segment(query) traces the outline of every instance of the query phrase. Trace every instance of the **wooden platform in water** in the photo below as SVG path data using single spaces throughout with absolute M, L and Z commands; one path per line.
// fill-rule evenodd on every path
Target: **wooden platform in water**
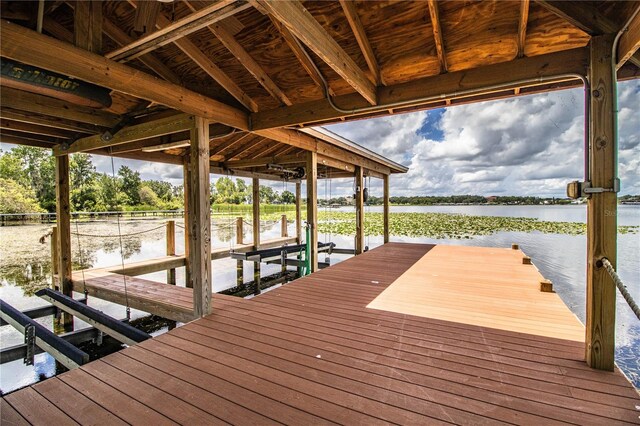
M 621 373 L 590 370 L 583 361 L 584 346 L 578 341 L 520 332 L 431 317 L 427 306 L 418 316 L 367 307 L 406 273 L 423 268 L 425 259 L 440 255 L 433 245 L 393 244 L 381 247 L 249 300 L 215 294 L 213 314 L 143 343 L 4 397 L 1 412 L 3 422 L 46 424 L 58 423 L 149 424 L 191 423 L 232 424 L 385 424 L 485 424 L 489 423 L 542 424 L 632 424 L 638 422 L 640 397 Z M 458 267 L 471 279 L 477 264 L 463 262 Z M 500 280 L 515 272 L 497 267 L 493 277 Z M 537 282 L 525 283 L 514 280 L 513 286 L 537 286 Z M 492 255 L 482 267 L 491 268 Z M 416 280 L 426 279 L 428 275 L 416 274 Z

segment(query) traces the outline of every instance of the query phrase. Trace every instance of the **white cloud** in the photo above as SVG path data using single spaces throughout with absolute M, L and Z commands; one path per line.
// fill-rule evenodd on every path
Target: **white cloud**
M 432 195 L 469 193 L 486 195 L 497 194 L 563 196 L 567 182 L 583 179 L 584 145 L 583 90 L 575 89 L 536 95 L 453 107 L 440 111 L 430 111 L 334 125 L 331 130 L 410 167 L 406 175 L 394 176 L 391 181 L 392 194 L 402 195 L 427 194 Z M 619 85 L 619 174 L 623 183 L 623 193 L 640 193 L 640 115 L 637 110 L 640 103 L 640 82 L 624 82 Z

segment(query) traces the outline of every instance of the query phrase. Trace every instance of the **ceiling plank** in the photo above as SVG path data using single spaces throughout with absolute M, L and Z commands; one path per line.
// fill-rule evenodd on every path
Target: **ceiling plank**
M 283 24 L 299 39 L 312 50 L 372 105 L 376 104 L 376 87 L 353 60 L 327 32 L 298 0 L 289 1 L 263 1 L 259 3 Z
M 84 50 L 69 45 L 63 42 L 9 22 L 3 22 L 0 28 L 0 55 L 28 64 L 71 76 L 89 82 L 176 109 L 243 130 L 248 130 L 248 119 L 245 112 L 172 83 L 160 80 L 140 71 Z
M 138 60 L 140 61 L 159 76 L 168 81 L 176 84 L 180 84 L 180 77 L 168 67 L 159 59 L 155 55 L 148 53 L 139 57 Z M 124 46 L 133 42 L 133 39 L 111 21 L 105 18 L 103 22 L 103 29 L 106 35 L 120 46 Z
M 22 111 L 65 119 L 105 127 L 112 127 L 121 120 L 120 116 L 91 108 L 77 105 L 61 100 L 3 86 L 0 89 L 0 97 L 2 100 L 2 108 L 9 108 Z M 8 24 L 3 23 L 2 27 Z
M 580 1 L 564 1 L 538 0 L 537 2 L 545 8 L 590 35 L 599 35 L 609 33 L 616 33 L 620 28 L 620 26 L 603 15 L 591 3 Z
M 521 59 L 524 55 L 524 51 L 526 38 L 526 34 L 528 22 L 529 10 L 530 4 L 530 0 L 521 0 L 518 30 L 517 51 L 517 57 Z
M 435 0 L 428 0 L 428 5 L 429 11 L 436 48 L 438 59 L 440 63 L 440 72 L 443 73 L 447 72 L 448 68 L 446 57 L 442 32 L 439 16 L 439 9 L 437 4 Z
M 53 155 L 57 156 L 109 147 L 150 138 L 171 134 L 191 129 L 193 125 L 193 116 L 185 114 L 179 114 L 177 115 L 126 127 L 115 134 L 111 140 L 107 141 L 102 140 L 101 135 L 95 135 L 76 140 L 75 142 L 66 148 L 60 145 L 54 148 Z
M 351 0 L 340 0 L 340 3 L 361 51 L 374 78 L 374 81 L 377 86 L 384 84 L 378 64 L 375 55 L 368 39 L 363 25 L 357 13 L 355 2 Z
M 621 68 L 624 63 L 631 59 L 640 48 L 640 12 L 637 12 L 634 18 L 620 38 L 617 53 L 617 62 L 616 69 Z
M 458 93 L 463 90 L 477 90 L 479 94 L 487 87 L 519 80 L 573 73 L 586 74 L 589 53 L 587 47 L 560 52 L 517 59 L 508 62 L 428 77 L 397 85 L 378 88 L 378 98 L 381 104 L 381 110 L 386 110 L 385 105 L 404 101 L 409 105 L 417 106 L 437 102 L 442 102 L 447 98 L 454 99 L 462 96 Z M 267 110 L 252 114 L 251 118 L 253 131 L 270 128 L 306 124 L 339 119 L 355 115 L 335 110 L 326 99 L 322 99 L 271 110 Z M 344 109 L 367 107 L 366 103 L 356 94 L 337 96 L 334 101 Z M 425 101 L 426 97 L 433 97 L 433 100 Z M 487 94 L 496 90 L 487 90 Z
M 212 4 L 175 22 L 161 30 L 156 31 L 133 42 L 109 53 L 105 56 L 116 61 L 127 61 L 154 50 L 201 29 L 217 21 L 225 18 L 248 8 L 249 4 L 233 0 L 220 0 Z
M 319 71 L 309 55 L 306 52 L 301 44 L 295 36 L 289 31 L 287 27 L 282 24 L 272 16 L 268 15 L 274 26 L 279 32 L 304 69 L 318 87 L 322 88 L 324 87 L 323 78 L 320 74 Z M 330 95 L 335 97 L 335 93 L 329 88 Z
M 175 40 L 174 44 L 204 71 L 244 106 L 249 110 L 253 112 L 258 111 L 258 104 L 244 91 L 202 51 L 186 37 L 179 39 Z M 159 14 L 157 21 L 157 26 L 162 29 L 170 24 L 169 19 Z

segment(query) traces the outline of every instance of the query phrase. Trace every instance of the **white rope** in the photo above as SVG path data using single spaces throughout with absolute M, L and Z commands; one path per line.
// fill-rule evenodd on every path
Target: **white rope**
M 640 308 L 637 304 L 633 299 L 627 288 L 621 280 L 610 262 L 607 258 L 602 258 L 602 264 L 609 274 L 620 292 L 624 298 L 627 302 L 629 306 L 639 320 L 640 320 Z

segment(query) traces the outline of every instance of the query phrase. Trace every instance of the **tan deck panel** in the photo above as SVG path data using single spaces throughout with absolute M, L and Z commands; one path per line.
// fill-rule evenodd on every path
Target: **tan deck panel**
M 522 264 L 523 253 L 519 250 L 438 245 L 427 253 L 368 305 L 370 308 L 512 331 L 584 342 L 585 328 L 555 292 L 540 292 L 539 283 L 544 278 L 533 265 Z
M 438 259 L 438 246 L 391 243 L 249 300 L 219 295 L 213 297 L 213 314 L 56 378 L 10 394 L 3 402 L 13 408 L 2 412 L 3 419 L 23 413 L 22 394 L 31 397 L 34 390 L 48 397 L 61 384 L 74 389 L 110 415 L 129 423 L 160 424 L 178 422 L 200 422 L 242 424 L 321 424 L 325 423 L 474 424 L 632 424 L 638 422 L 640 397 L 622 374 L 592 370 L 583 362 L 584 350 L 582 342 L 459 322 L 370 308 L 366 307 L 432 253 Z M 504 256 L 496 260 L 495 282 L 501 282 L 520 267 L 508 266 L 523 254 L 506 250 Z M 70 408 L 49 397 L 50 411 L 57 406 L 79 423 L 87 423 Z M 562 320 L 561 309 L 551 316 L 539 318 L 542 323 Z M 532 277 L 537 277 L 535 267 L 521 265 Z M 473 258 L 476 248 L 457 255 Z M 515 280 L 513 286 L 528 286 L 523 280 Z M 489 269 L 494 256 L 481 265 Z M 478 264 L 466 262 L 468 268 Z

